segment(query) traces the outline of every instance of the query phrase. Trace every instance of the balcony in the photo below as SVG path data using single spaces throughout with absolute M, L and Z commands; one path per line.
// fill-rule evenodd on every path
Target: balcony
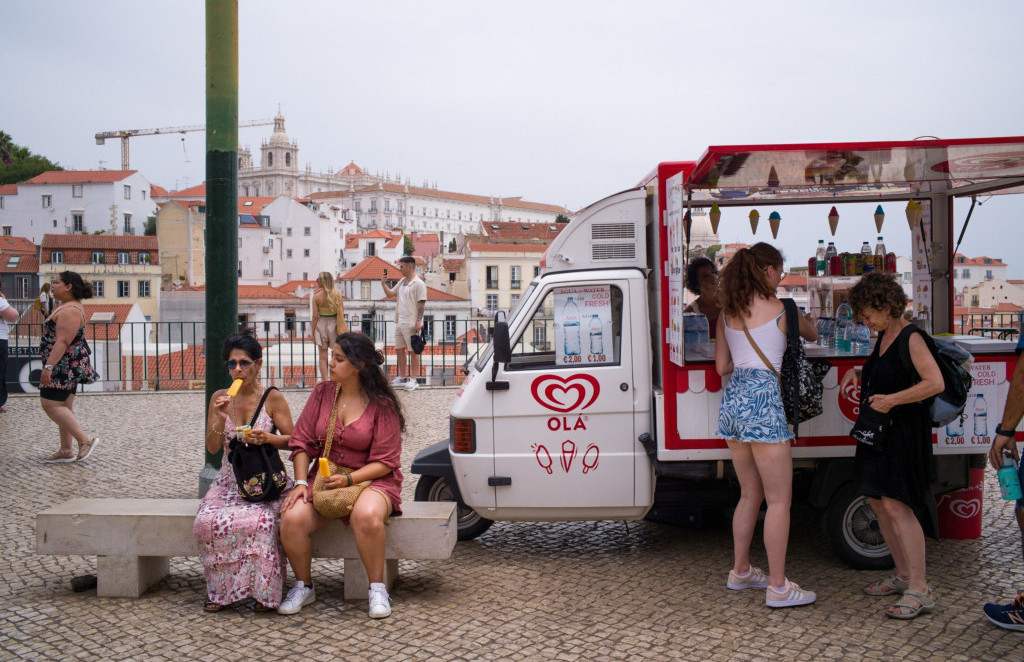
M 486 289 L 499 289 L 499 281 L 495 279 L 488 279 L 486 282 Z

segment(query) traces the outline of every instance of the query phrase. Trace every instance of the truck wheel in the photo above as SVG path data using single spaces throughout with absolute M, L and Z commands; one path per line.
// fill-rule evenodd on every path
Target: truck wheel
M 471 540 L 484 533 L 493 524 L 493 520 L 482 517 L 475 511 L 454 497 L 445 477 L 424 475 L 419 478 L 415 492 L 415 501 L 457 501 L 457 516 L 458 540 Z
M 868 502 L 867 498 L 859 494 L 856 485 L 850 481 L 836 491 L 823 514 L 822 524 L 830 545 L 837 555 L 853 569 L 883 569 L 892 568 L 894 564 L 886 543 L 883 538 L 877 519 Z

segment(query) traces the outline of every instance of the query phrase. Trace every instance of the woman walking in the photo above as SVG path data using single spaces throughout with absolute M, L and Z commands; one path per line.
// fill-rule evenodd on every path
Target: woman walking
M 91 384 L 99 378 L 90 361 L 90 351 L 84 336 L 86 319 L 82 300 L 93 297 L 93 289 L 75 271 L 63 271 L 53 282 L 51 292 L 60 305 L 44 320 L 40 351 L 44 365 L 40 377 L 40 397 L 43 410 L 59 427 L 60 448 L 43 461 L 49 463 L 68 463 L 88 459 L 99 443 L 101 438 L 87 436 L 74 415 L 73 405 L 78 384 Z M 78 441 L 78 453 L 72 449 L 73 439 Z
M 716 368 L 720 375 L 732 374 L 724 390 L 716 436 L 726 439 L 742 494 L 733 516 L 734 562 L 727 584 L 731 590 L 766 588 L 766 605 L 770 607 L 789 607 L 813 603 L 817 596 L 788 580 L 785 573 L 792 495 L 791 434 L 787 424 L 778 376 L 787 342 L 787 325 L 782 302 L 774 295 L 782 277 L 783 257 L 776 248 L 763 242 L 737 252 L 721 272 L 723 314 L 719 317 L 716 350 Z M 764 521 L 764 543 L 768 557 L 769 575 L 750 565 L 750 547 L 761 505 L 766 500 L 768 505 Z M 814 326 L 808 319 L 800 317 L 800 335 L 809 340 L 817 338 Z
M 328 272 L 321 272 L 316 280 L 317 288 L 314 293 L 312 303 L 312 337 L 318 349 L 320 378 L 323 382 L 328 380 L 328 354 L 336 336 L 349 330 L 344 317 L 344 308 L 341 294 L 337 291 L 333 276 Z

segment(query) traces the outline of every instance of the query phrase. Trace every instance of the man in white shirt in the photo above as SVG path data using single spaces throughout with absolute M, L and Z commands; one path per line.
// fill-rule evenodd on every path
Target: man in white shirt
M 403 277 L 396 285 L 395 290 L 388 287 L 386 274 L 381 276 L 381 282 L 387 296 L 396 296 L 396 322 L 395 343 L 397 359 L 397 377 L 391 382 L 395 387 L 404 383 L 407 390 L 412 391 L 417 387 L 416 377 L 419 373 L 420 363 L 420 356 L 413 351 L 409 351 L 410 357 L 411 371 L 406 367 L 406 351 L 412 348 L 411 337 L 421 333 L 427 292 L 425 282 L 415 274 L 415 259 L 411 256 L 404 256 L 399 261 L 400 271 Z
M 4 296 L 2 291 L 0 291 L 0 412 L 4 412 L 6 402 L 8 398 L 8 389 L 6 381 L 6 365 L 8 350 L 9 329 L 8 323 L 16 322 L 19 318 L 18 311 L 10 305 Z

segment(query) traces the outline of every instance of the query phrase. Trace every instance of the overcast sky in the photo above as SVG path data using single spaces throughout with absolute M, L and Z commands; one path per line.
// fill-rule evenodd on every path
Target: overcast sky
M 914 139 L 924 135 L 952 138 L 1024 135 L 1024 47 L 1024 4 L 1017 0 L 989 1 L 768 2 L 608 1 L 602 0 L 486 2 L 240 0 L 240 120 L 268 119 L 281 108 L 290 138 L 299 144 L 299 164 L 322 172 L 354 161 L 365 169 L 465 193 L 522 197 L 577 209 L 634 184 L 661 161 L 698 159 L 709 145 Z M 205 121 L 204 4 L 201 0 L 2 0 L 0 127 L 17 142 L 72 169 L 120 168 L 119 140 L 96 146 L 97 131 L 201 124 Z M 131 166 L 170 190 L 204 181 L 204 135 L 135 137 L 131 143 Z M 1024 278 L 1024 256 L 1019 254 L 1024 195 L 989 199 L 975 211 L 961 252 L 999 257 L 1011 263 L 1010 277 Z M 784 210 L 779 240 L 791 266 L 804 265 L 818 239 L 828 235 L 825 209 Z M 874 240 L 873 207 L 840 207 L 839 249 L 855 251 L 864 239 Z M 724 213 L 720 232 L 723 242 L 771 239 L 765 207 L 758 237 L 751 236 L 745 213 Z M 901 210 L 893 205 L 884 228 L 888 248 L 907 255 L 910 241 Z M 240 129 L 240 142 L 258 152 L 271 127 Z M 969 203 L 956 206 L 955 233 L 959 231 Z

